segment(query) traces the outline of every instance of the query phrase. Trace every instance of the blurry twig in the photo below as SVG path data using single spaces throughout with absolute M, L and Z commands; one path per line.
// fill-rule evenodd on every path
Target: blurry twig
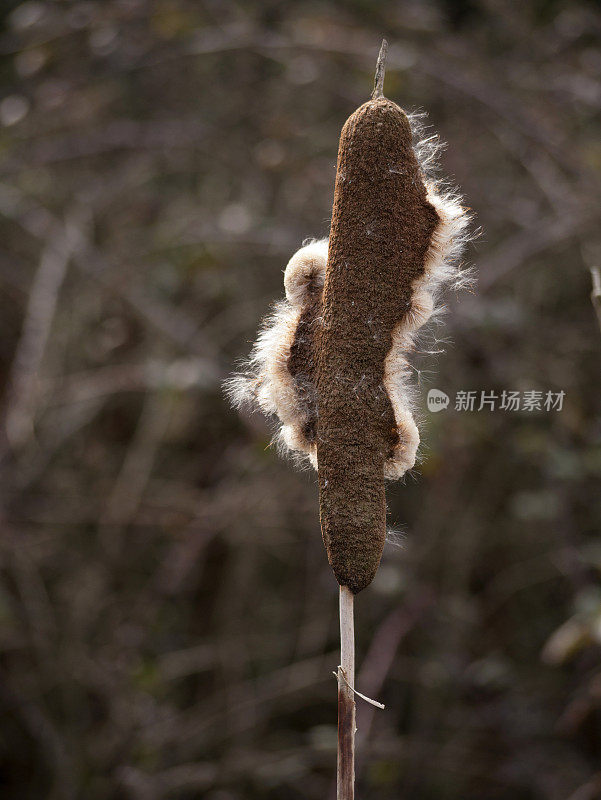
M 497 612 L 502 605 L 507 602 L 517 593 L 537 584 L 562 577 L 562 562 L 571 555 L 570 548 L 560 547 L 551 550 L 545 553 L 538 553 L 535 557 L 511 564 L 497 572 L 488 583 L 485 590 L 487 619 Z
M 110 277 L 109 265 L 99 250 L 93 247 L 90 242 L 82 241 L 73 257 L 75 266 L 81 271 L 92 277 L 106 289 L 112 293 L 119 295 L 138 315 L 170 340 L 186 351 L 191 352 L 201 352 L 204 356 L 211 355 L 217 363 L 218 359 L 214 344 L 202 336 L 197 324 L 179 309 L 166 305 L 138 286 L 119 286 Z
M 5 546 L 7 550 L 6 563 L 11 574 L 22 602 L 22 607 L 25 613 L 26 623 L 37 658 L 40 663 L 46 663 L 52 655 L 57 629 L 56 616 L 43 579 L 39 572 L 38 565 L 32 557 L 25 543 L 21 541 L 17 544 L 17 534 L 7 529 L 4 523 Z
M 211 362 L 200 358 L 183 358 L 169 361 L 148 360 L 143 363 L 112 365 L 84 372 L 61 376 L 43 383 L 42 389 L 50 406 L 70 406 L 91 401 L 121 393 L 153 391 L 163 389 L 183 391 L 195 389 L 209 389 L 219 385 L 214 375 Z
M 302 692 L 321 683 L 328 691 L 332 666 L 339 655 L 338 651 L 332 651 L 264 673 L 255 679 L 242 679 L 234 689 L 234 695 L 243 699 L 237 707 L 227 709 L 225 716 L 236 715 L 234 733 L 256 728 L 259 719 L 265 715 L 269 702 L 275 700 L 290 702 L 290 698 L 296 697 L 302 708 L 304 704 Z M 163 747 L 177 740 L 184 741 L 194 751 L 202 737 L 210 734 L 213 743 L 229 738 L 232 733 L 232 728 L 224 717 L 223 705 L 214 694 L 202 708 L 193 708 L 186 712 L 178 713 L 172 708 L 168 716 L 150 723 L 143 732 L 145 740 L 155 746 Z
M 120 532 L 133 518 L 151 474 L 157 452 L 171 418 L 174 402 L 174 394 L 158 391 L 147 395 L 136 430 L 111 493 L 108 499 L 105 511 L 100 521 L 100 535 L 109 553 L 114 555 L 120 545 Z
M 20 459 L 19 469 L 13 471 L 12 482 L 15 489 L 22 491 L 31 486 L 43 474 L 58 451 L 81 430 L 91 423 L 103 407 L 103 398 L 93 398 L 61 410 L 61 414 L 51 413 L 45 413 L 43 418 L 37 424 L 35 449 L 25 449 Z
M 488 77 L 481 69 L 476 75 L 465 68 L 466 59 L 454 57 L 440 49 L 435 52 L 430 47 L 421 58 L 409 59 L 412 72 L 426 74 L 430 79 L 442 84 L 456 92 L 472 99 L 502 118 L 522 136 L 541 145 L 563 165 L 587 180 L 587 170 L 584 164 L 576 163 L 574 152 L 561 147 L 537 115 L 525 105 L 519 108 L 508 93 L 503 91 L 493 70 Z M 365 37 L 357 36 L 349 40 L 348 33 L 338 35 L 331 29 L 327 44 L 301 35 L 288 37 L 272 31 L 261 30 L 252 25 L 236 24 L 198 30 L 177 48 L 160 55 L 145 56 L 141 61 L 119 66 L 124 71 L 153 68 L 170 61 L 232 51 L 256 50 L 265 54 L 285 50 L 317 52 L 333 55 L 346 55 L 365 63 L 369 63 L 366 53 L 370 52 L 371 34 Z M 408 41 L 400 41 L 388 49 L 387 61 L 390 70 L 397 69 L 406 70 L 408 66 L 407 52 L 413 53 L 414 49 Z
M 389 672 L 393 664 L 396 652 L 402 640 L 420 619 L 426 610 L 433 603 L 433 599 L 427 592 L 421 592 L 408 607 L 394 609 L 386 618 L 378 628 L 362 664 L 357 683 L 368 695 L 379 695 Z M 363 744 L 368 740 L 375 711 L 371 706 L 360 704 L 357 715 L 357 728 Z
M 563 215 L 566 210 L 566 205 L 571 206 L 576 205 L 579 199 L 577 188 L 563 173 L 560 167 L 549 153 L 543 149 L 535 146 L 517 132 L 504 120 L 501 127 L 498 120 L 494 120 L 495 124 L 487 119 L 489 132 L 531 176 L 542 194 L 558 214 Z
M 78 131 L 44 139 L 36 135 L 32 135 L 32 145 L 26 150 L 26 158 L 20 159 L 18 152 L 16 158 L 4 162 L 2 169 L 4 175 L 23 169 L 29 169 L 37 165 L 46 165 L 81 158 L 87 158 L 120 150 L 134 150 L 138 152 L 144 149 L 161 151 L 180 148 L 199 149 L 202 136 L 206 131 L 206 123 L 193 116 L 191 119 L 141 121 L 129 119 L 120 119 L 114 120 L 104 127 Z M 26 138 L 22 143 L 29 144 Z
M 160 333 L 185 351 L 201 353 L 206 356 L 210 356 L 217 365 L 221 360 L 214 344 L 205 337 L 195 322 L 179 309 L 166 305 L 138 286 L 125 286 L 111 278 L 111 272 L 115 271 L 99 250 L 94 247 L 82 229 L 72 228 L 73 237 L 71 257 L 77 269 L 91 277 L 107 291 L 120 297 L 136 314 Z M 60 223 L 48 209 L 38 204 L 19 190 L 2 186 L 0 190 L 0 214 L 15 220 L 22 228 L 35 238 L 40 238 L 40 228 L 47 228 Z
M 571 214 L 560 217 L 553 217 L 538 223 L 534 229 L 530 228 L 519 233 L 502 246 L 486 261 L 481 262 L 479 268 L 478 288 L 480 296 L 514 269 L 523 265 L 526 260 L 542 253 L 554 246 L 563 244 L 598 223 L 599 212 L 583 208 L 580 214 Z
M 31 287 L 20 338 L 16 348 L 9 380 L 6 404 L 6 432 L 10 446 L 14 449 L 21 447 L 25 441 L 31 437 L 37 396 L 37 380 L 56 310 L 61 286 L 80 231 L 84 223 L 82 209 L 78 209 L 68 215 L 64 224 L 57 223 L 51 231 L 41 256 L 40 263 Z
M 599 325 L 601 329 L 601 272 L 599 267 L 595 266 L 591 266 L 590 269 L 592 280 L 591 300 L 596 313 Z
M 165 680 L 180 680 L 183 678 L 213 667 L 215 659 L 215 653 L 213 647 L 203 644 L 181 650 L 168 652 L 161 656 L 158 661 L 158 669 Z

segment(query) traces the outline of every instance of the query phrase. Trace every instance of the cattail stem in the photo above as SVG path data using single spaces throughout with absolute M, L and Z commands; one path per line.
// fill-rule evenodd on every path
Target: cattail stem
M 353 604 L 353 593 L 345 586 L 340 586 L 339 602 L 341 651 L 341 661 L 338 670 L 338 741 L 337 764 L 337 800 L 353 800 L 354 796 L 355 724 L 355 703 L 352 689 L 354 685 L 355 659 Z

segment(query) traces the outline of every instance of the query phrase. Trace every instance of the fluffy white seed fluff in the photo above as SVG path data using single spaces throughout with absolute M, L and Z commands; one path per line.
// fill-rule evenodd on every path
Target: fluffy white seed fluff
M 282 424 L 276 435 L 277 440 L 284 450 L 308 456 L 312 465 L 317 468 L 316 448 L 315 443 L 309 442 L 302 431 L 308 420 L 307 408 L 288 369 L 287 364 L 296 329 L 303 309 L 312 293 L 323 289 L 327 259 L 328 239 L 310 241 L 292 256 L 286 268 L 284 278 L 286 300 L 278 303 L 264 324 L 243 371 L 233 376 L 226 384 L 226 389 L 234 405 L 238 407 L 248 404 L 257 405 L 266 415 L 276 415 Z
M 414 149 L 422 171 L 429 201 L 437 211 L 439 220 L 426 255 L 424 272 L 414 281 L 411 307 L 393 331 L 391 347 L 385 359 L 383 384 L 392 404 L 400 440 L 392 456 L 385 462 L 385 477 L 392 480 L 400 478 L 415 465 L 420 440 L 418 429 L 413 417 L 413 391 L 409 355 L 413 350 L 417 333 L 440 309 L 437 305 L 441 290 L 449 285 L 462 286 L 470 280 L 466 272 L 459 268 L 459 259 L 469 237 L 468 228 L 471 217 L 455 192 L 444 188 L 436 179 L 435 172 L 440 144 L 437 137 L 424 134 L 423 115 L 415 114 L 409 116 L 414 136 Z M 276 305 L 272 314 L 265 322 L 244 370 L 228 381 L 227 390 L 236 406 L 249 402 L 256 404 L 264 413 L 276 415 L 281 424 L 277 437 L 284 450 L 308 457 L 313 467 L 317 468 L 316 447 L 302 434 L 309 417 L 308 411 L 301 392 L 288 371 L 287 364 L 297 325 L 303 309 L 316 292 L 321 292 L 325 281 L 328 240 L 312 240 L 292 256 L 286 268 L 284 278 L 286 300 Z
M 288 302 L 295 306 L 303 307 L 311 294 L 322 289 L 324 285 L 328 248 L 328 239 L 311 241 L 294 254 L 288 263 L 284 276 L 284 285 Z

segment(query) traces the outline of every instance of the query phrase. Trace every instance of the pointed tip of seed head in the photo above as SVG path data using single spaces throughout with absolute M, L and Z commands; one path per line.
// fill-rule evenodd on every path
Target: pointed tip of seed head
M 384 96 L 383 92 L 383 88 L 385 73 L 385 66 L 388 44 L 386 39 L 383 38 L 377 61 L 374 83 L 374 89 L 372 93 L 372 99 L 380 98 Z

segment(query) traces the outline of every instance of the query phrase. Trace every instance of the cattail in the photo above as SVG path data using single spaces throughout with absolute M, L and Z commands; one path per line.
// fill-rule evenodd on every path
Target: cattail
M 442 191 L 432 172 L 437 146 L 436 138 L 423 139 L 418 117 L 411 117 L 382 94 L 386 42 L 382 43 L 372 98 L 349 117 L 342 130 L 339 147 L 333 212 L 329 240 L 309 242 L 292 257 L 285 272 L 286 301 L 278 305 L 260 335 L 245 371 L 231 378 L 229 390 L 237 404 L 253 400 L 264 412 L 276 414 L 281 422 L 278 438 L 287 449 L 305 455 L 318 470 L 321 530 L 329 561 L 340 587 L 341 663 L 339 670 L 339 732 L 338 779 L 339 799 L 353 797 L 354 763 L 354 667 L 353 596 L 372 582 L 379 565 L 386 536 L 385 479 L 398 479 L 414 466 L 420 437 L 412 415 L 408 356 L 414 348 L 417 332 L 434 313 L 441 286 L 464 281 L 456 263 L 465 240 L 469 216 L 454 193 Z
M 356 594 L 369 584 L 377 571 L 386 535 L 384 482 L 400 478 L 415 465 L 420 437 L 412 413 L 409 358 L 418 331 L 435 312 L 441 286 L 465 281 L 456 263 L 467 237 L 468 214 L 455 194 L 441 189 L 433 174 L 433 162 L 438 146 L 436 136 L 424 140 L 419 116 L 411 116 L 382 95 L 382 70 L 372 99 L 355 111 L 344 125 L 340 140 L 330 240 L 312 241 L 300 249 L 287 264 L 284 281 L 287 296 L 265 323 L 245 370 L 229 380 L 229 392 L 238 406 L 250 400 L 266 413 L 277 415 L 281 423 L 277 438 L 286 450 L 307 456 L 319 473 L 321 528 L 329 560 L 338 582 Z

